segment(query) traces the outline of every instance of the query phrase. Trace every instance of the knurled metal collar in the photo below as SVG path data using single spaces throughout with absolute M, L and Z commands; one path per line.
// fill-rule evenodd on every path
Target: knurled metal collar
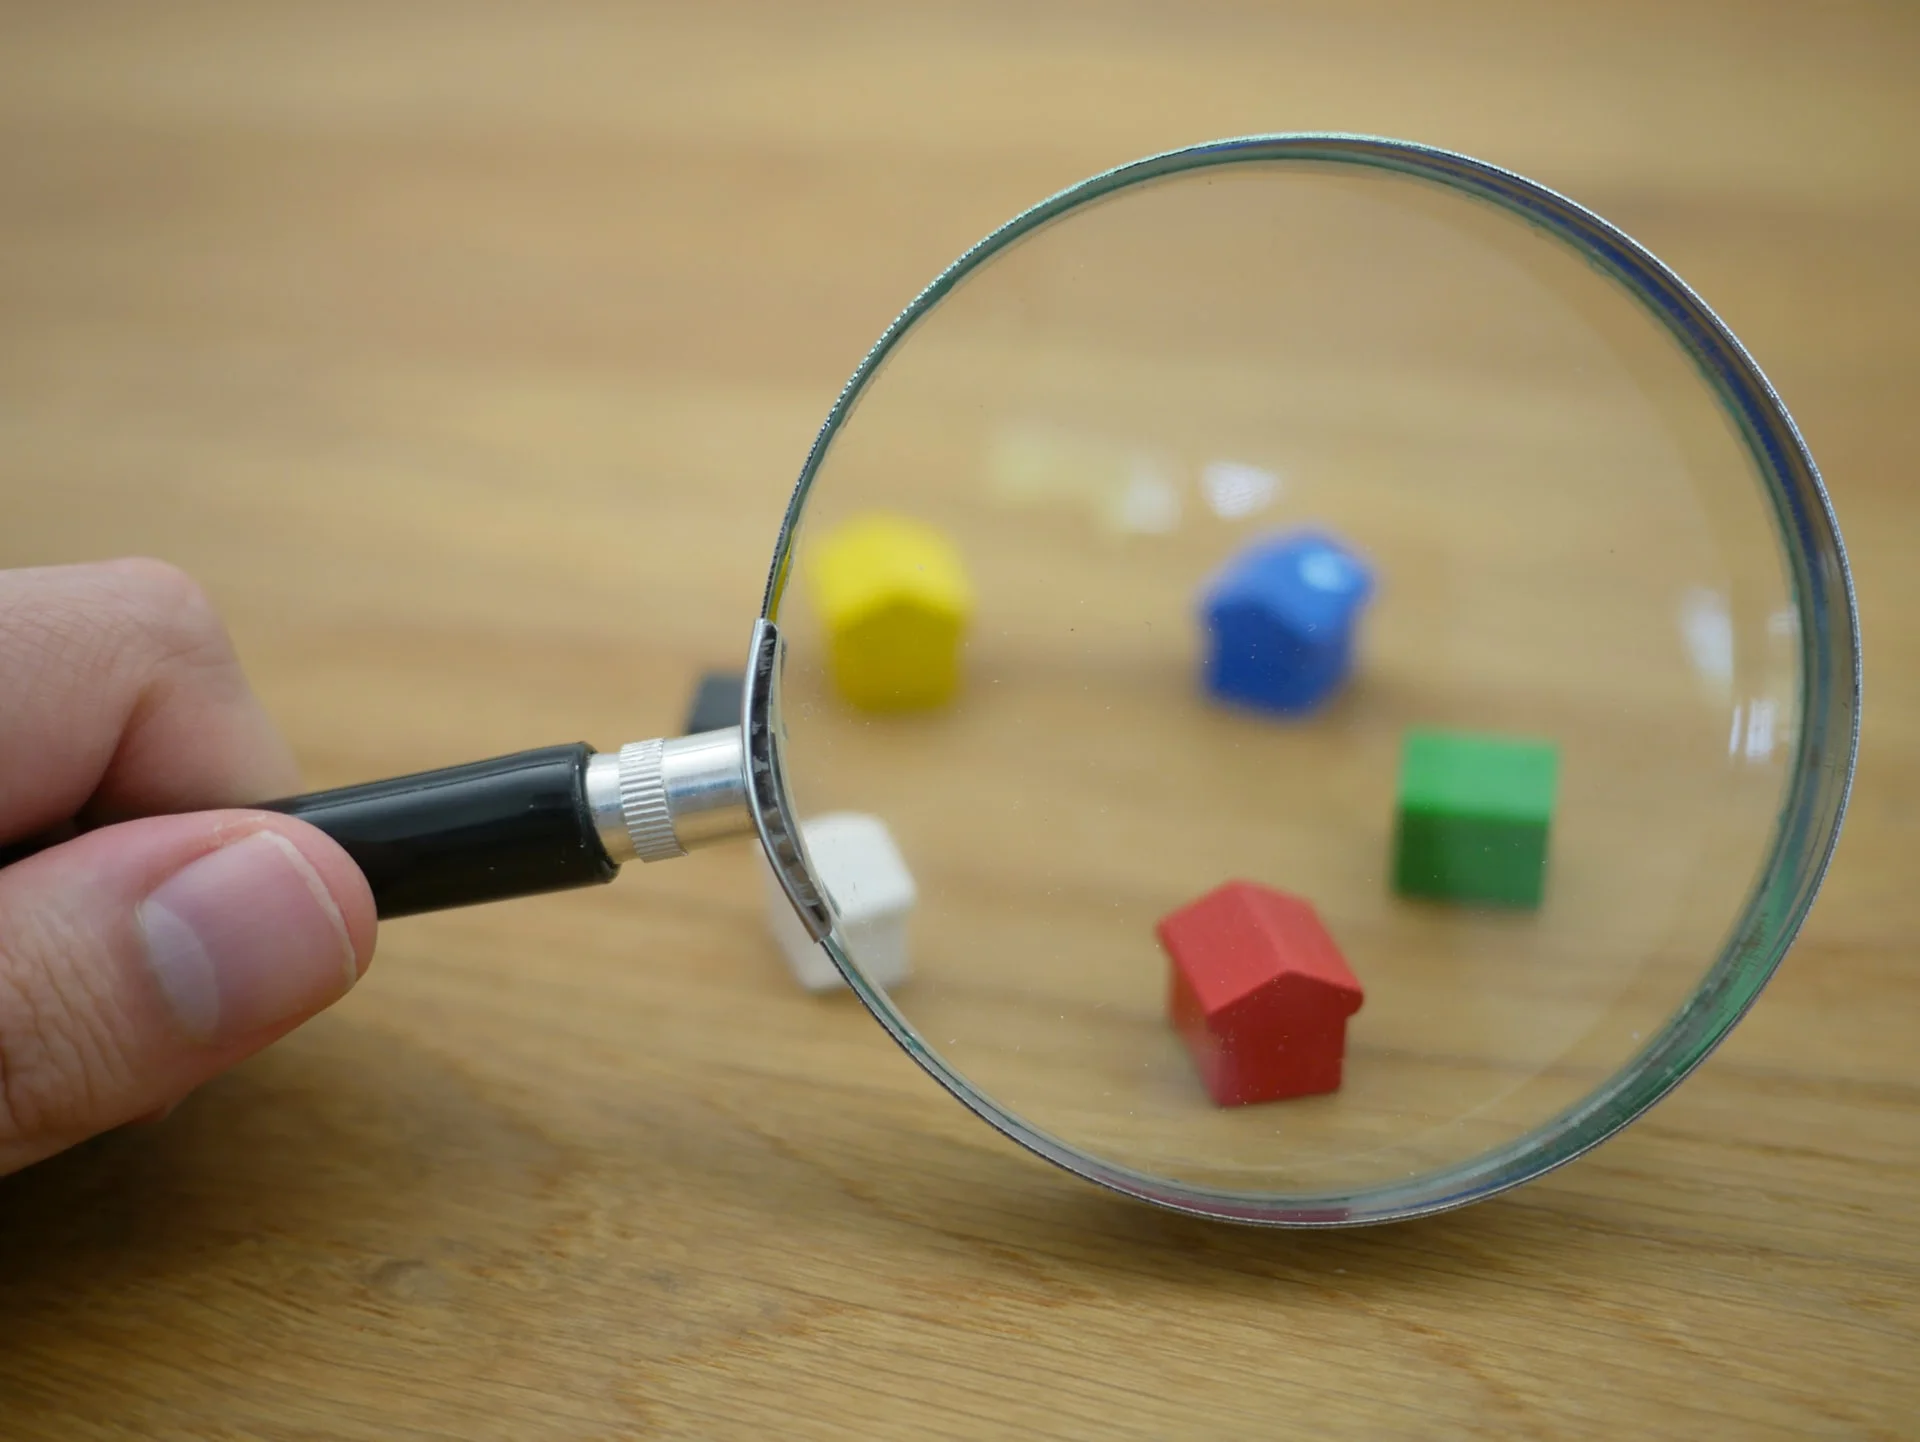
M 624 745 L 619 752 L 619 792 L 622 817 L 636 857 L 644 863 L 687 854 L 676 836 L 663 771 L 663 740 L 653 739 Z

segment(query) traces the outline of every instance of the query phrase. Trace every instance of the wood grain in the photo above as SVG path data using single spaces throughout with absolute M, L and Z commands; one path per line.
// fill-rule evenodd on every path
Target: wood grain
M 1900 5 L 1351 6 L 1298 14 L 1251 6 L 524 6 L 8 7 L 0 34 L 0 565 L 158 552 L 204 576 L 316 785 L 579 737 L 603 744 L 673 728 L 695 674 L 741 653 L 785 489 L 844 376 L 900 304 L 965 245 L 1029 202 L 1109 163 L 1209 136 L 1307 127 L 1410 135 L 1512 165 L 1621 222 L 1702 291 L 1767 367 L 1824 467 L 1854 555 L 1870 671 L 1859 789 L 1835 870 L 1797 950 L 1732 1040 L 1669 1101 L 1595 1154 L 1520 1192 L 1443 1218 L 1355 1234 L 1277 1235 L 1201 1225 L 1106 1197 L 1033 1161 L 963 1114 L 852 1005 L 798 995 L 762 932 L 752 857 L 704 853 L 604 890 L 395 924 L 351 999 L 176 1112 L 0 1183 L 0 1435 L 12 1438 L 1679 1436 L 1910 1437 L 1920 1414 L 1920 1096 L 1910 860 L 1920 839 L 1920 613 L 1911 395 L 1920 378 L 1920 182 L 1907 140 L 1920 125 L 1920 24 Z M 1119 692 L 1185 662 L 1117 647 L 1095 657 Z M 1354 734 L 1385 744 L 1409 689 L 1359 697 Z M 1419 675 L 1420 634 L 1382 626 L 1380 673 Z M 1331 764 L 1319 818 L 1377 815 Z M 1333 859 L 1324 885 L 1358 899 L 1373 882 Z M 1011 676 L 1046 672 L 1039 642 L 1000 657 Z M 1655 721 L 1676 701 L 1656 676 L 1633 703 Z

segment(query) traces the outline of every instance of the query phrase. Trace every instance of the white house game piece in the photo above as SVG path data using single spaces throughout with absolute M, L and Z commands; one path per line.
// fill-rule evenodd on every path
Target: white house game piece
M 904 980 L 909 972 L 907 923 L 917 898 L 915 883 L 886 825 L 877 817 L 859 813 L 827 813 L 802 822 L 801 831 L 815 874 L 830 896 L 848 955 L 872 981 L 889 989 Z M 797 979 L 808 991 L 827 992 L 846 984 L 823 946 L 809 937 L 765 858 L 761 858 L 769 926 Z

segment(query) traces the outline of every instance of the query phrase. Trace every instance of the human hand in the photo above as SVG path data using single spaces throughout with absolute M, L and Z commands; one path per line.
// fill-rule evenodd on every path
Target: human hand
M 189 577 L 156 561 L 0 571 L 0 847 L 45 834 L 76 818 L 86 830 L 0 870 L 0 1174 L 17 1169 L 118 1124 L 164 1112 L 204 1081 L 268 1044 L 347 992 L 371 960 L 377 922 L 369 885 L 344 851 L 321 831 L 287 816 L 233 809 L 298 789 L 291 755 L 250 690 L 218 616 Z

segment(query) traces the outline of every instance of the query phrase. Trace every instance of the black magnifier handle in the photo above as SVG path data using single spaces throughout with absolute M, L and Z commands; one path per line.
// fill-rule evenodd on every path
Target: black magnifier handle
M 370 881 L 379 916 L 386 918 L 609 882 L 620 868 L 597 833 L 586 785 L 594 750 L 583 743 L 538 749 L 474 763 L 268 802 L 257 808 L 299 817 L 329 835 L 344 848 Z
M 298 817 L 336 839 L 367 877 L 382 919 L 609 882 L 627 860 L 655 861 L 755 830 L 746 799 L 745 752 L 739 727 L 684 737 L 635 743 L 603 754 L 582 743 L 544 748 L 469 764 L 268 802 L 258 808 Z
M 831 910 L 810 879 L 785 789 L 772 758 L 780 637 L 770 622 L 756 623 L 743 726 L 627 744 L 615 752 L 597 752 L 583 743 L 543 748 L 437 770 L 260 803 L 254 808 L 298 817 L 337 841 L 367 877 L 382 919 L 610 882 L 626 860 L 658 861 L 728 838 L 762 833 L 770 863 L 809 933 L 819 940 L 831 927 Z M 0 848 L 0 867 L 22 859 L 52 839 L 43 838 Z
M 620 760 L 579 744 L 539 749 L 465 765 L 254 804 L 250 809 L 280 812 L 311 823 L 340 843 L 370 882 L 379 917 L 385 918 L 608 882 L 618 873 L 620 862 L 639 853 L 622 830 L 596 823 L 594 778 Z M 71 825 L 0 848 L 0 867 L 11 865 L 73 833 Z M 617 775 L 611 792 L 617 808 Z
M 260 803 L 250 808 L 295 816 L 337 841 L 366 876 L 382 919 L 610 882 L 626 860 L 656 861 L 757 830 L 747 800 L 747 767 L 741 727 L 731 727 L 697 735 L 640 742 L 603 754 L 582 743 L 538 749 L 447 768 Z M 0 867 L 25 858 L 70 828 L 0 850 Z

